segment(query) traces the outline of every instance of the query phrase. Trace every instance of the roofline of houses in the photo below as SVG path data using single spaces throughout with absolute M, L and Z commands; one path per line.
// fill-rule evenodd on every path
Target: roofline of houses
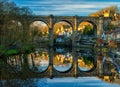
M 120 27 L 119 27 L 114 30 L 109 31 L 105 31 L 105 34 L 109 34 L 116 33 L 120 33 Z

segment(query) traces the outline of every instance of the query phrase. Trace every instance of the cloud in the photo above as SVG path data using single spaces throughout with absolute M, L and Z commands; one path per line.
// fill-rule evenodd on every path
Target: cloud
M 21 6 L 27 6 L 32 9 L 35 14 L 40 15 L 46 15 L 50 14 L 57 15 L 76 15 L 74 14 L 79 15 L 83 14 L 87 15 L 91 13 L 92 12 L 96 12 L 96 11 L 106 7 L 108 6 L 115 5 L 119 7 L 120 9 L 120 2 L 115 1 L 117 2 L 111 1 L 111 2 L 107 0 L 108 1 L 103 0 L 99 1 L 93 0 L 91 2 L 86 0 L 75 0 L 77 1 L 71 0 L 58 0 L 60 1 L 52 0 L 30 0 L 32 1 L 25 0 L 20 2 L 20 0 L 14 0 L 17 3 Z M 17 2 L 19 1 L 19 3 Z

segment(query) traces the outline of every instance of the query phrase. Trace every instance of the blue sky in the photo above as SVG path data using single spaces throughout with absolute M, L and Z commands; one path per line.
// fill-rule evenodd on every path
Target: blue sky
M 64 16 L 62 15 L 74 16 L 72 15 L 86 16 L 93 12 L 95 12 L 105 7 L 110 6 L 114 6 L 112 5 L 118 6 L 119 9 L 120 7 L 120 0 L 12 0 L 10 1 L 14 1 L 17 5 L 18 6 L 22 7 L 25 6 L 29 7 L 33 12 L 34 14 L 39 15 L 51 15 L 49 14 L 56 15 L 61 15 Z

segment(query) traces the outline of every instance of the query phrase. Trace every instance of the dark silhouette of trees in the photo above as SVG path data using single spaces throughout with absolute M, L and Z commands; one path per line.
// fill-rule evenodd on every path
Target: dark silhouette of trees
M 1 51 L 0 56 L 1 58 L 3 54 L 4 55 L 6 51 L 8 51 L 10 49 L 14 49 L 20 47 L 20 45 L 22 46 L 26 43 L 24 43 L 26 39 L 24 38 L 26 37 L 22 37 L 26 35 L 27 36 L 28 31 L 27 27 L 25 30 L 25 28 L 23 29 L 21 22 L 17 21 L 18 17 L 20 17 L 32 15 L 32 11 L 27 7 L 21 7 L 21 8 L 17 6 L 14 2 L 10 2 L 10 0 L 0 0 L 0 53 Z
M 110 31 L 115 29 L 115 25 L 114 25 L 110 23 L 107 25 L 107 30 Z
M 0 15 L 13 15 L 11 16 L 20 15 L 31 15 L 32 13 L 32 11 L 27 7 L 21 7 L 21 8 L 17 6 L 14 2 L 10 2 L 9 0 L 0 0 Z

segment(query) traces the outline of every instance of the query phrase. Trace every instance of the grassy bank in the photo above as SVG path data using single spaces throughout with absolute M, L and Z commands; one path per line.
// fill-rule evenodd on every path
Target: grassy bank
M 13 55 L 24 53 L 29 53 L 34 51 L 34 47 L 30 45 L 25 45 L 20 48 L 5 48 L 4 46 L 0 46 L 0 55 L 8 56 Z

